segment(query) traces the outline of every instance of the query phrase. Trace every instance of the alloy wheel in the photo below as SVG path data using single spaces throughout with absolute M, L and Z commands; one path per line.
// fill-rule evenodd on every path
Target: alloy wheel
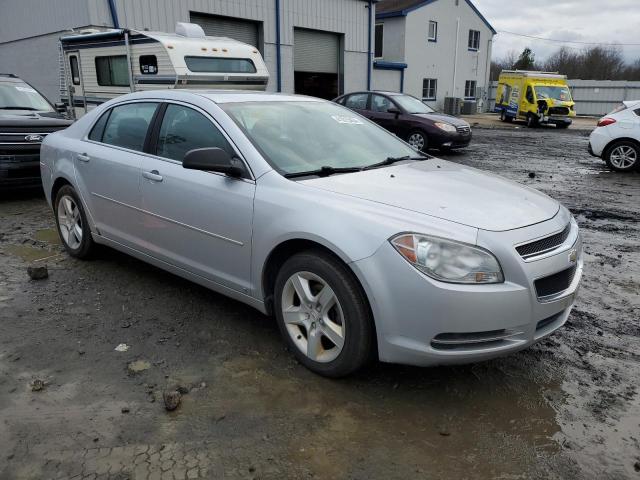
M 78 249 L 82 243 L 83 233 L 82 217 L 79 209 L 74 199 L 68 195 L 64 195 L 59 199 L 57 211 L 58 221 L 60 233 L 67 246 L 72 249 Z
M 627 169 L 634 165 L 637 160 L 638 152 L 633 147 L 626 145 L 621 145 L 616 147 L 611 151 L 610 156 L 610 161 L 613 166 L 620 169 Z
M 287 331 L 296 347 L 311 360 L 322 363 L 327 363 L 336 359 L 342 351 L 345 341 L 345 321 L 342 307 L 334 291 L 324 279 L 314 273 L 304 271 L 294 273 L 286 282 L 282 292 L 281 305 L 284 323 Z
M 423 135 L 419 133 L 414 133 L 409 136 L 408 141 L 409 144 L 416 149 L 420 151 L 422 151 L 425 146 L 425 139 Z

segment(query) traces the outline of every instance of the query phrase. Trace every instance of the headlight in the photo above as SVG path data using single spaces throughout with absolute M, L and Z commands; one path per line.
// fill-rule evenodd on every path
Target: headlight
M 455 126 L 448 123 L 438 122 L 434 122 L 435 126 L 444 131 L 449 132 L 455 132 L 458 130 Z
M 389 240 L 395 249 L 410 263 L 416 268 L 430 277 L 443 282 L 470 284 L 480 284 L 503 283 L 504 277 L 499 262 L 491 253 L 478 247 L 441 238 L 417 234 L 401 234 Z

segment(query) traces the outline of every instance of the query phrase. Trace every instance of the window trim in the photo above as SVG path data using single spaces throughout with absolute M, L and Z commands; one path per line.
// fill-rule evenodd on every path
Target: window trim
M 421 100 L 424 101 L 436 101 L 437 99 L 437 78 L 423 78 L 422 93 Z M 434 83 L 433 90 L 433 97 L 429 96 L 424 96 L 425 90 L 425 81 L 429 81 L 429 85 L 432 81 Z M 427 91 L 431 89 L 430 84 L 428 88 L 427 86 Z
M 465 82 L 464 99 L 467 100 L 477 100 L 476 91 L 477 93 L 477 80 L 466 80 Z M 473 86 L 473 95 L 468 97 L 467 93 L 468 87 L 467 89 L 468 84 L 470 87 L 471 83 Z
M 102 55 L 94 57 L 94 64 L 96 72 L 96 81 L 99 86 L 120 88 L 123 87 L 130 87 L 130 79 L 129 64 L 126 55 Z M 113 70 L 111 64 L 111 58 L 124 58 L 127 64 L 127 71 L 128 75 L 126 84 L 120 84 L 110 83 L 106 84 L 104 83 L 100 83 L 100 76 L 98 73 L 98 59 L 108 59 L 109 65 L 109 79 L 110 81 L 112 76 Z
M 433 20 L 429 20 L 428 25 L 427 38 L 428 42 L 437 42 L 438 34 L 438 22 Z M 435 34 L 432 38 L 430 35 L 430 29 L 432 24 L 434 25 Z
M 374 27 L 374 59 L 382 59 L 384 56 L 384 22 L 379 22 L 381 23 L 376 23 Z M 376 54 L 376 36 L 377 28 L 381 27 L 382 34 L 381 35 L 380 55 L 378 57 Z
M 468 50 L 471 51 L 479 51 L 480 45 L 480 32 L 479 30 L 469 29 L 468 44 Z

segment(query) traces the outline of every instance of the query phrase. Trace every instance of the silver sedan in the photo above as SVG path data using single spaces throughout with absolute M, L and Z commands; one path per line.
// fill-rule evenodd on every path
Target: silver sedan
M 452 364 L 486 359 L 528 347 L 566 323 L 584 268 L 579 230 L 568 210 L 548 196 L 493 175 L 420 154 L 405 143 L 359 115 L 336 104 L 313 98 L 262 93 L 165 90 L 124 95 L 96 108 L 66 130 L 49 135 L 42 146 L 41 165 L 44 188 L 67 252 L 74 257 L 87 258 L 98 244 L 107 245 L 274 315 L 289 349 L 308 368 L 327 377 L 350 374 L 370 360 L 420 365 Z

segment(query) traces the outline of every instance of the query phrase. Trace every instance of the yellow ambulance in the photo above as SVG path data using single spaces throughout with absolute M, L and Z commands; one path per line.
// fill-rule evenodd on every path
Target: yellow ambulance
M 567 77 L 556 72 L 547 72 L 512 70 L 503 70 L 499 77 L 496 97 L 495 112 L 500 114 L 500 120 L 507 122 L 517 119 L 526 121 L 528 127 L 535 127 L 541 124 L 554 124 L 559 128 L 567 128 L 572 122 L 572 118 L 576 116 L 575 105 L 566 81 Z

